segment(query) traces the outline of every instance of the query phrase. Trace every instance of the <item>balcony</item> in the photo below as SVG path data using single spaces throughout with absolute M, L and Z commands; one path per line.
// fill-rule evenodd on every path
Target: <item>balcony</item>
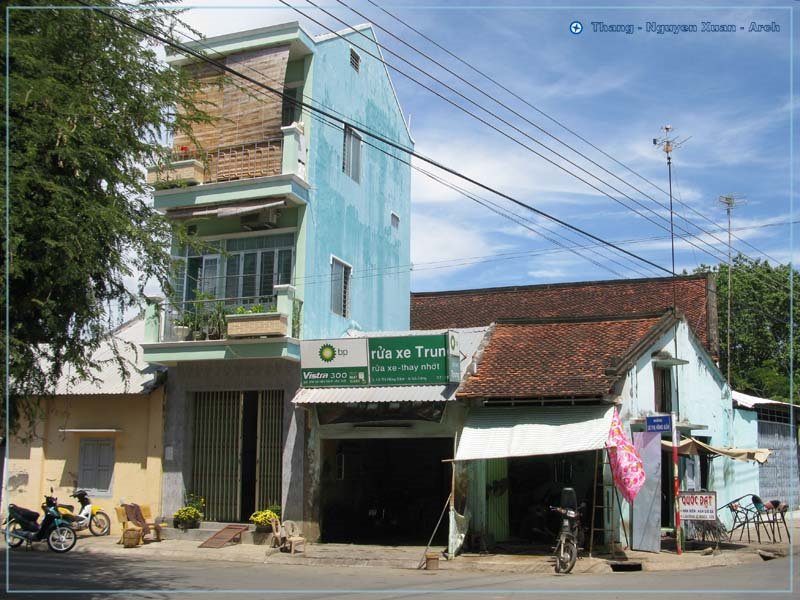
M 282 152 L 283 138 L 275 138 L 253 143 L 232 145 L 217 148 L 209 152 L 185 149 L 174 152 L 168 169 L 161 171 L 151 169 L 148 173 L 148 182 L 158 189 L 167 189 L 184 185 L 194 185 L 280 175 L 282 171 L 283 156 Z
M 146 314 L 146 343 L 142 345 L 147 362 L 169 365 L 188 360 L 210 360 L 232 358 L 278 358 L 299 359 L 299 351 L 296 340 L 299 336 L 300 317 L 302 302 L 294 297 L 294 287 L 289 285 L 279 285 L 274 287 L 274 295 L 227 298 L 206 298 L 176 303 L 154 298 Z
M 201 150 L 183 147 L 173 151 L 169 165 L 148 167 L 147 182 L 155 188 L 155 208 L 164 210 L 206 204 L 281 196 L 287 198 L 290 204 L 302 205 L 307 201 L 306 162 L 307 158 L 305 134 L 301 124 L 294 123 L 281 129 L 281 136 L 250 143 L 242 143 Z

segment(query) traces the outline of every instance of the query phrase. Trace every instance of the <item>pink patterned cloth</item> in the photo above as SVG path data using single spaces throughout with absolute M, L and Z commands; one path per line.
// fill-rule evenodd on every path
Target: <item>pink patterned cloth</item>
M 631 504 L 645 482 L 645 472 L 641 458 L 636 449 L 627 436 L 620 420 L 618 410 L 615 408 L 606 446 L 608 448 L 610 464 L 615 484 L 622 496 Z

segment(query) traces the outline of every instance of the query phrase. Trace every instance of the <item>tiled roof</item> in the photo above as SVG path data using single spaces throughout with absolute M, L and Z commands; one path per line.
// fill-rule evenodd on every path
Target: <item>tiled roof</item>
M 446 292 L 413 293 L 411 299 L 411 325 L 413 329 L 433 329 L 487 325 L 500 319 L 515 318 L 540 319 L 544 318 L 609 316 L 661 312 L 672 306 L 673 286 L 671 278 L 651 278 L 653 279 L 620 280 L 481 289 Z M 716 324 L 716 293 L 712 276 L 696 275 L 676 278 L 677 308 L 684 313 L 696 336 L 712 355 L 718 355 Z
M 577 398 L 600 397 L 610 392 L 615 381 L 625 373 L 606 371 L 615 369 L 632 357 L 631 353 L 644 351 L 648 342 L 675 322 L 671 314 L 612 319 L 608 318 L 590 320 L 498 322 L 484 351 L 475 375 L 468 377 L 457 393 L 458 397 L 528 398 Z

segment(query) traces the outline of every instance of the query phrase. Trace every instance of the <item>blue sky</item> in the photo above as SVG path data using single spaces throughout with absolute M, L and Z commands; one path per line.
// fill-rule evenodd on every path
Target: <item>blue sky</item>
M 734 246 L 751 256 L 786 262 L 791 258 L 789 235 L 790 129 L 790 7 L 794 4 L 796 32 L 800 2 L 740 3 L 731 0 L 695 10 L 690 3 L 670 2 L 670 8 L 635 8 L 633 3 L 614 1 L 618 9 L 572 8 L 530 0 L 523 2 L 406 2 L 380 4 L 664 190 L 668 189 L 665 156 L 651 143 L 665 123 L 673 125 L 677 139 L 689 138 L 672 156 L 677 235 L 696 234 L 689 242 L 676 238 L 676 265 L 678 270 L 719 262 L 726 255 L 725 213 L 717 199 L 720 194 L 735 193 L 746 201 L 733 212 Z M 601 182 L 499 122 L 497 126 L 647 216 L 647 220 L 392 71 L 392 79 L 416 141 L 416 149 L 480 181 L 668 268 L 670 263 L 668 196 L 537 112 L 486 81 L 363 0 L 345 2 L 441 62 L 625 181 L 620 181 L 502 107 L 495 104 L 378 30 L 378 40 L 598 177 Z M 594 246 L 572 253 L 553 243 L 585 246 L 593 243 L 484 191 L 465 187 L 530 221 L 521 222 L 546 234 L 548 240 L 513 220 L 502 217 L 416 172 L 412 184 L 412 289 L 416 291 L 661 275 L 665 273 Z M 207 37 L 297 19 L 313 34 L 327 31 L 276 2 L 235 2 L 259 8 L 194 8 L 184 18 Z M 648 23 L 701 25 L 702 21 L 746 27 L 733 33 L 649 33 L 635 29 Z M 364 20 L 332 0 L 325 0 L 325 8 L 352 25 Z M 337 31 L 344 26 L 300 0 L 290 2 Z M 592 22 L 634 26 L 634 34 L 593 32 Z M 491 121 L 496 121 L 429 79 L 428 84 Z M 779 25 L 780 32 L 748 32 L 751 22 Z M 407 71 L 413 70 L 385 51 L 386 59 Z M 583 23 L 582 34 L 570 34 L 571 21 Z M 220 5 L 194 0 L 193 7 Z

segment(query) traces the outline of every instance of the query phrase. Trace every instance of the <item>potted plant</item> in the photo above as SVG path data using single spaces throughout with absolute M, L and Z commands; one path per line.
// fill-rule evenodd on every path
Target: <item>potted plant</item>
M 182 313 L 173 320 L 173 327 L 172 327 L 174 336 L 180 341 L 186 340 L 190 336 L 192 321 L 191 316 L 184 313 Z
M 255 337 L 281 335 L 287 335 L 287 315 L 276 312 L 276 308 L 273 304 L 267 308 L 262 304 L 258 303 L 250 306 L 238 306 L 232 314 L 227 315 L 227 338 L 246 337 Z
M 205 499 L 198 495 L 192 493 L 188 493 L 185 498 L 185 505 L 176 512 L 173 516 L 173 524 L 175 528 L 186 529 L 199 528 L 200 522 L 204 518 L 205 503 Z
M 175 528 L 184 529 L 184 530 L 188 529 L 199 528 L 202 519 L 204 515 L 195 506 L 184 506 L 174 513 L 173 518 L 173 524 Z
M 223 302 L 216 302 L 209 312 L 208 315 L 208 338 L 214 340 L 222 339 L 226 330 L 226 314 L 225 307 Z
M 279 520 L 279 514 L 269 509 L 254 512 L 249 519 L 252 522 L 256 525 L 256 531 L 260 533 L 271 533 L 272 531 L 271 520 Z
M 207 292 L 197 291 L 195 295 L 194 309 L 192 315 L 192 320 L 193 338 L 196 340 L 204 340 L 208 336 L 210 312 L 209 305 L 209 301 L 213 300 L 214 296 Z

